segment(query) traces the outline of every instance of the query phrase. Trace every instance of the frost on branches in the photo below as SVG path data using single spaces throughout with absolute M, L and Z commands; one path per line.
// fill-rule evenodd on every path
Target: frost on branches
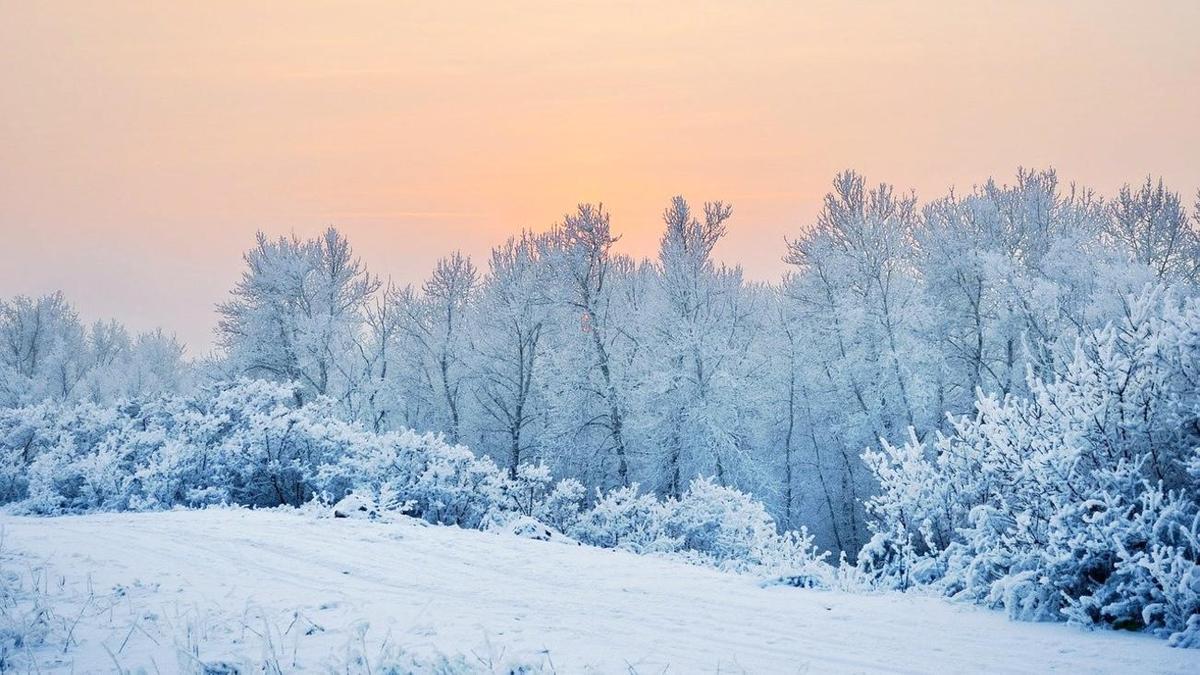
M 754 283 L 717 254 L 735 218 L 729 203 L 667 201 L 656 254 L 640 260 L 618 252 L 618 225 L 600 204 L 579 204 L 545 232 L 525 231 L 496 246 L 480 265 L 458 250 L 435 262 L 421 285 L 386 285 L 359 260 L 345 235 L 332 228 L 312 238 L 257 236 L 218 318 L 216 354 L 193 360 L 162 331 L 135 335 L 113 321 L 85 324 L 61 294 L 0 300 L 0 501 L 36 514 L 228 504 L 262 507 L 341 503 L 343 513 L 379 517 L 403 512 L 433 523 L 531 534 L 754 571 L 797 585 L 868 580 L 891 587 L 934 584 L 951 595 L 1006 608 L 1014 617 L 1076 621 L 1176 635 L 1175 644 L 1195 642 L 1197 436 L 1196 298 L 1200 282 L 1200 209 L 1155 180 L 1125 186 L 1111 200 L 1061 180 L 1054 170 L 1018 170 L 1012 183 L 993 180 L 930 201 L 849 170 L 836 176 L 812 223 L 800 223 L 783 252 L 790 271 L 775 283 Z M 834 572 L 814 551 L 828 549 L 847 562 Z
M 1015 619 L 1060 620 L 1158 632 L 1178 646 L 1200 646 L 1200 386 L 1200 303 L 1156 291 L 1130 298 L 1124 318 L 1079 340 L 1071 357 L 1049 378 L 1030 377 L 1028 396 L 980 396 L 975 415 L 954 420 L 952 432 L 922 441 L 913 434 L 905 444 L 867 452 L 864 457 L 880 484 L 880 493 L 866 503 L 874 520 L 875 536 L 860 554 L 860 564 L 888 585 L 933 584 L 947 594 L 1002 607 Z
M 807 533 L 780 534 L 762 504 L 744 493 L 697 478 L 679 499 L 662 500 L 633 486 L 588 496 L 580 481 L 568 477 L 553 484 L 546 465 L 522 465 L 515 474 L 459 445 L 448 444 L 441 436 L 404 430 L 376 433 L 330 414 L 331 399 L 318 397 L 302 402 L 294 386 L 247 379 L 217 386 L 189 397 L 165 396 L 123 401 L 113 406 L 52 404 L 0 411 L 0 436 L 11 462 L 0 474 L 5 499 L 19 511 L 49 515 L 100 510 L 140 510 L 227 504 L 266 507 L 330 504 L 338 517 L 373 517 L 406 514 L 437 524 L 487 529 L 519 519 L 542 523 L 567 537 L 596 546 L 675 555 L 704 564 L 742 571 L 772 572 L 781 567 L 801 568 L 818 575 L 820 559 Z

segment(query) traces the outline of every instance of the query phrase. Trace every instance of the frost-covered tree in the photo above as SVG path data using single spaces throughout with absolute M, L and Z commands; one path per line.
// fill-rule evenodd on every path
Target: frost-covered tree
M 350 406 L 349 417 L 360 421 L 377 433 L 397 422 L 403 405 L 403 396 L 393 380 L 404 371 L 398 367 L 403 351 L 401 343 L 403 314 L 400 310 L 399 297 L 404 291 L 389 283 L 379 291 L 379 296 L 366 309 L 364 315 L 364 328 L 353 351 L 357 354 L 356 366 L 349 371 L 353 380 L 347 400 Z
M 815 414 L 825 406 L 811 380 L 814 374 L 808 354 L 810 336 L 808 326 L 799 319 L 796 303 L 791 300 L 788 290 L 796 281 L 790 274 L 769 296 L 766 305 L 770 320 L 763 335 L 763 348 L 771 356 L 756 386 L 771 391 L 771 398 L 760 399 L 760 405 L 776 414 L 763 421 L 769 435 L 763 442 L 768 446 L 777 448 L 777 456 L 769 451 L 759 461 L 767 465 L 768 470 L 777 464 L 776 482 L 764 485 L 768 493 L 774 491 L 778 496 L 777 519 L 786 527 L 793 528 L 803 524 L 819 532 L 822 540 L 841 551 L 846 544 L 841 533 L 846 509 L 840 489 L 843 466 L 832 459 L 838 456 L 835 437 Z
M 416 421 L 417 426 L 444 431 L 452 443 L 459 443 L 462 434 L 470 344 L 469 325 L 471 308 L 480 284 L 478 271 L 468 257 L 457 252 L 438 261 L 431 275 L 418 292 L 409 286 L 388 297 L 388 305 L 398 317 L 399 338 L 407 367 L 398 373 L 399 377 L 412 379 L 407 385 L 410 400 L 421 401 L 423 412 Z
M 1169 282 L 1174 281 L 1194 283 L 1200 280 L 1200 229 L 1192 224 L 1178 193 L 1167 190 L 1161 178 L 1156 183 L 1149 176 L 1136 190 L 1127 184 L 1121 188 L 1115 200 L 1109 206 L 1110 215 L 1104 233 L 1128 253 L 1135 261 L 1150 268 L 1155 277 Z
M 1048 378 L 1030 377 L 1028 396 L 981 395 L 975 415 L 955 419 L 952 432 L 929 444 L 912 434 L 907 442 L 864 455 L 882 490 L 867 502 L 876 536 L 860 555 L 860 564 L 896 584 L 933 583 L 947 593 L 1005 607 L 1014 618 L 1075 621 L 1157 630 L 1193 644 L 1197 637 L 1190 616 L 1200 611 L 1200 509 L 1195 454 L 1200 444 L 1200 308 L 1194 299 L 1181 302 L 1160 290 L 1129 298 L 1126 316 L 1088 334 L 1076 344 L 1073 357 Z
M 190 368 L 185 359 L 183 346 L 173 337 L 160 330 L 134 335 L 116 321 L 98 321 L 86 327 L 60 292 L 36 299 L 20 296 L 8 301 L 0 301 L 0 407 L 24 405 L 44 400 L 62 401 L 89 400 L 98 403 L 108 403 L 123 397 L 180 391 L 190 385 Z
M 1114 254 L 1098 240 L 1103 215 L 1090 193 L 1073 189 L 1064 194 L 1053 171 L 1035 172 L 1021 170 L 1014 185 L 1003 185 L 991 180 L 964 197 L 950 196 L 928 204 L 915 238 L 918 271 L 929 313 L 928 338 L 941 362 L 941 409 L 959 414 L 969 411 L 977 389 L 1003 394 L 1023 389 L 1027 365 L 1043 369 L 1059 347 L 1066 347 L 1096 319 L 1097 304 L 1137 286 L 1121 283 L 1116 291 L 1106 287 Z
M 233 299 L 220 305 L 219 341 L 232 365 L 240 374 L 302 384 L 297 397 L 330 395 L 344 402 L 349 395 L 351 356 L 370 299 L 379 287 L 379 280 L 367 273 L 353 253 L 347 238 L 331 227 L 319 238 L 304 241 L 294 236 L 272 240 L 259 232 L 256 246 L 245 254 L 246 271 L 232 291 Z
M 728 473 L 745 451 L 740 415 L 746 401 L 739 401 L 738 369 L 749 352 L 749 343 L 753 336 L 752 295 L 745 293 L 740 269 L 716 265 L 711 253 L 724 234 L 733 208 L 721 202 L 705 202 L 701 220 L 682 197 L 675 197 L 663 216 L 665 230 L 660 243 L 658 262 L 658 309 L 653 329 L 655 360 L 658 365 L 654 395 L 650 402 L 655 444 L 662 449 L 660 485 L 666 494 L 678 496 L 692 476 L 714 474 L 722 483 L 729 479 Z
M 878 437 L 889 437 L 908 426 L 927 424 L 929 393 L 915 376 L 928 362 L 920 337 L 923 312 L 912 256 L 912 237 L 918 218 L 914 196 L 898 196 L 888 184 L 868 190 L 862 177 L 849 171 L 838 176 L 813 229 L 789 244 L 788 260 L 797 270 L 786 291 L 799 321 L 806 326 L 806 361 L 812 366 L 806 379 L 814 391 L 811 399 L 826 401 L 815 415 L 827 421 L 828 431 L 835 437 L 832 461 L 841 462 L 838 471 L 838 538 L 851 546 L 862 541 L 863 531 L 858 503 L 870 487 L 856 457 L 859 449 Z
M 618 238 L 612 234 L 609 214 L 600 205 L 580 204 L 575 214 L 569 214 L 543 241 L 543 254 L 562 292 L 561 300 L 580 321 L 580 330 L 588 344 L 588 356 L 581 359 L 581 383 L 586 392 L 594 394 L 596 414 L 588 416 L 584 423 L 604 430 L 603 453 L 613 457 L 617 482 L 625 487 L 630 483 L 629 451 L 625 428 L 626 409 L 625 374 L 615 352 L 620 347 L 615 343 L 623 338 L 617 316 L 618 308 L 614 307 L 615 275 L 627 267 L 619 259 L 615 264 L 612 248 Z
M 71 397 L 85 370 L 84 354 L 86 341 L 85 332 L 76 313 L 60 292 L 39 298 L 20 296 L 0 303 L 0 379 L 4 405 L 17 405 L 45 399 L 65 400 Z
M 535 419 L 539 403 L 536 399 L 548 323 L 549 300 L 544 293 L 545 272 L 541 258 L 539 241 L 534 235 L 525 234 L 493 249 L 488 274 L 481 294 L 476 326 L 475 357 L 476 399 L 482 410 L 483 443 L 485 448 L 493 448 L 502 457 L 514 477 L 521 462 L 529 460 L 530 451 L 538 446 L 527 429 Z M 490 439 L 498 436 L 502 440 L 494 445 Z

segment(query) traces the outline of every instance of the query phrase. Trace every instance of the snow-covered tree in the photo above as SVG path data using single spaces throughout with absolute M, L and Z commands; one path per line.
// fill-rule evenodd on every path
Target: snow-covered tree
M 521 462 L 530 460 L 529 451 L 537 446 L 527 428 L 535 419 L 538 402 L 536 397 L 544 351 L 550 301 L 544 293 L 545 272 L 537 236 L 526 234 L 492 250 L 488 274 L 481 294 L 475 331 L 475 358 L 476 398 L 483 412 L 484 448 L 495 448 L 514 477 Z M 497 436 L 502 440 L 494 446 L 489 439 Z
M 563 291 L 562 301 L 579 320 L 580 330 L 586 337 L 590 354 L 582 359 L 581 383 L 587 392 L 594 392 L 597 414 L 588 416 L 584 424 L 604 429 L 603 452 L 614 457 L 617 482 L 626 487 L 630 482 L 629 453 L 625 428 L 626 409 L 625 372 L 618 372 L 622 365 L 614 353 L 622 336 L 614 300 L 615 283 L 613 277 L 625 267 L 619 259 L 614 265 L 612 248 L 617 239 L 612 233 L 609 214 L 599 205 L 580 204 L 575 214 L 569 214 L 543 241 L 543 254 Z
M 1136 189 L 1127 184 L 1121 188 L 1115 200 L 1109 206 L 1110 215 L 1104 233 L 1131 255 L 1136 262 L 1149 267 L 1157 278 L 1170 282 L 1177 281 L 1196 283 L 1200 278 L 1200 229 L 1192 224 L 1178 193 L 1167 190 L 1161 178 L 1156 183 L 1149 177 Z
M 160 330 L 134 335 L 116 321 L 98 321 L 86 327 L 61 292 L 35 299 L 21 296 L 0 303 L 0 407 L 30 404 L 45 400 L 70 401 L 85 399 L 98 403 L 108 403 L 123 397 L 180 391 L 190 385 L 190 368 L 185 359 L 183 346 L 173 337 Z
M 730 479 L 728 473 L 746 450 L 739 415 L 747 401 L 739 399 L 738 371 L 753 335 L 751 295 L 744 292 L 740 269 L 716 265 L 711 253 L 724 234 L 733 208 L 721 202 L 705 202 L 701 220 L 682 197 L 675 197 L 663 214 L 665 230 L 660 242 L 658 302 L 660 306 L 653 329 L 655 360 L 659 365 L 655 378 L 654 397 L 651 401 L 655 444 L 662 449 L 660 485 L 668 495 L 679 496 L 691 477 L 713 473 L 721 483 Z
M 409 403 L 421 408 L 409 415 L 409 424 L 445 432 L 452 443 L 460 442 L 468 392 L 465 386 L 469 375 L 470 327 L 470 312 L 480 285 L 478 272 L 468 257 L 457 252 L 438 261 L 430 277 L 419 290 L 407 287 L 390 294 L 386 301 L 387 311 L 396 315 L 398 348 L 403 351 L 401 369 L 393 373 L 391 380 L 409 379 L 395 384 L 408 391 Z
M 1070 620 L 1124 627 L 1143 627 L 1188 640 L 1190 614 L 1200 611 L 1200 570 L 1198 476 L 1191 471 L 1200 442 L 1200 305 L 1158 290 L 1129 298 L 1125 316 L 1079 339 L 1072 359 L 1049 378 L 1031 377 L 1028 396 L 982 394 L 974 416 L 955 419 L 952 432 L 930 444 L 912 435 L 907 442 L 864 455 L 882 490 L 867 502 L 876 536 L 860 555 L 860 563 L 895 584 L 934 583 L 947 593 L 1005 607 L 1013 617 L 1040 620 Z
M 286 382 L 299 382 L 303 386 L 297 390 L 298 398 L 329 395 L 346 402 L 354 346 L 370 299 L 379 287 L 379 281 L 368 273 L 353 253 L 347 238 L 331 227 L 319 239 L 301 240 L 295 236 L 271 240 L 259 232 L 256 246 L 245 254 L 246 270 L 232 291 L 233 298 L 220 306 L 219 341 L 232 365 L 240 374 Z
M 65 400 L 71 397 L 85 370 L 84 354 L 86 341 L 85 332 L 76 313 L 60 292 L 40 298 L 18 297 L 0 303 L 0 393 L 5 405 L 17 405 L 46 399 Z

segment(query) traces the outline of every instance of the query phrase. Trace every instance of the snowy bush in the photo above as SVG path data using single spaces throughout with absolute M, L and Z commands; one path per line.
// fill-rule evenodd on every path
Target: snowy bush
M 448 444 L 437 435 L 402 431 L 378 435 L 356 429 L 346 431 L 342 454 L 320 468 L 317 480 L 322 492 L 332 498 L 337 498 L 353 489 L 368 491 L 381 504 L 403 505 L 404 511 L 433 523 L 478 527 L 490 511 L 504 508 L 505 474 L 490 459 L 477 457 L 466 448 Z
M 227 503 L 253 507 L 300 506 L 317 499 L 335 514 L 376 517 L 404 513 L 433 523 L 466 527 L 557 531 L 594 546 L 676 555 L 698 563 L 774 574 L 810 568 L 817 558 L 807 533 L 780 534 L 761 501 L 710 479 L 696 479 L 678 499 L 662 500 L 634 485 L 597 494 L 590 505 L 582 482 L 566 478 L 552 485 L 550 469 L 542 464 L 522 464 L 512 472 L 460 445 L 449 444 L 440 435 L 401 430 L 378 433 L 338 418 L 327 399 L 314 398 L 302 403 L 296 386 L 255 380 L 219 384 L 188 397 L 168 395 L 101 406 L 87 403 L 7 410 L 0 414 L 5 448 L 14 466 L 7 478 L 8 494 L 24 510 L 44 514 L 98 510 L 154 509 Z
M 581 512 L 567 533 L 581 542 L 605 548 L 620 548 L 639 553 L 667 554 L 689 561 L 735 571 L 751 572 L 775 578 L 807 579 L 806 585 L 824 584 L 833 572 L 814 545 L 813 538 L 806 530 L 780 533 L 762 504 L 746 494 L 706 478 L 697 478 L 679 499 L 658 500 L 653 494 L 641 493 L 637 484 L 597 494 L 595 504 Z M 575 484 L 561 485 L 555 492 L 575 494 Z
M 551 491 L 535 508 L 534 516 L 562 532 L 572 529 L 579 520 L 588 492 L 581 482 L 570 477 L 559 481 Z
M 762 551 L 776 535 L 776 526 L 762 504 L 749 495 L 728 487 L 722 486 L 707 478 L 700 478 L 692 482 L 686 492 L 676 501 L 668 501 L 665 505 L 667 511 L 663 528 L 667 536 L 678 541 L 679 548 L 705 555 L 718 562 L 730 560 L 755 561 L 761 558 Z
M 85 403 L 59 408 L 57 420 L 32 430 L 34 437 L 26 441 L 28 462 L 27 508 L 40 513 L 102 509 L 149 508 L 229 500 L 251 506 L 299 505 L 312 496 L 311 479 L 317 467 L 337 449 L 336 422 L 325 423 L 329 412 L 318 404 L 296 405 L 292 387 L 259 381 L 243 381 L 184 399 L 173 395 L 125 402 L 106 408 Z
M 424 461 L 424 469 L 414 476 L 411 498 L 416 501 L 418 513 L 431 522 L 439 524 L 453 524 L 465 527 L 477 527 L 489 511 L 504 508 L 503 487 L 506 475 L 490 459 L 477 457 L 465 447 L 440 444 Z
M 628 487 L 613 489 L 606 493 L 599 493 L 593 506 L 581 516 L 567 534 L 585 543 L 606 548 L 621 548 L 639 552 L 659 550 L 676 550 L 677 544 L 665 541 L 663 529 L 666 511 L 662 503 L 651 494 L 640 493 L 640 486 L 635 484 Z
M 900 588 L 912 583 L 935 583 L 945 593 L 1004 608 L 1013 619 L 1064 620 L 1173 635 L 1172 644 L 1191 644 L 1200 600 L 1200 548 L 1197 544 L 1200 484 L 1192 468 L 1200 443 L 1200 306 L 1193 300 L 1180 305 L 1159 290 L 1130 299 L 1126 318 L 1079 341 L 1072 359 L 1051 379 L 1029 378 L 1029 397 L 980 396 L 975 417 L 954 420 L 953 432 L 927 443 L 914 435 L 901 447 L 888 444 L 863 456 L 881 485 L 879 494 L 866 503 L 877 533 L 860 555 L 860 565 L 882 583 Z
M 668 500 L 663 505 L 665 513 L 663 528 L 664 538 L 659 548 L 673 546 L 685 557 L 729 570 L 748 571 L 771 578 L 774 582 L 806 587 L 827 585 L 834 572 L 824 561 L 828 553 L 819 553 L 814 544 L 814 537 L 804 529 L 780 533 L 762 503 L 749 495 L 706 478 L 697 478 L 679 500 Z
M 789 531 L 769 537 L 759 550 L 756 571 L 765 578 L 764 585 L 779 584 L 807 588 L 828 588 L 839 582 L 846 588 L 860 588 L 846 571 L 853 569 L 846 566 L 835 568 L 827 562 L 829 551 L 821 552 L 814 542 L 815 537 L 803 528 L 798 531 Z
M 516 468 L 513 477 L 504 484 L 503 490 L 512 508 L 525 516 L 532 516 L 538 504 L 544 500 L 546 488 L 550 481 L 550 468 L 543 464 L 524 464 Z
M 438 435 L 399 431 L 377 434 L 337 418 L 323 398 L 300 403 L 295 386 L 255 380 L 223 384 L 186 398 L 168 396 L 125 402 L 108 407 L 83 404 L 7 410 L 0 417 L 0 429 L 10 466 L 0 479 L 9 501 L 23 501 L 23 509 L 47 514 L 98 509 L 159 508 L 227 502 L 256 507 L 298 506 L 319 495 L 333 502 L 355 490 L 367 494 L 380 508 L 411 512 L 432 522 L 477 527 L 490 510 L 512 510 L 529 514 L 540 504 L 549 475 L 544 467 L 524 467 L 513 481 L 489 459 L 443 441 Z
M 0 409 L 0 500 L 6 502 L 19 500 L 27 496 L 29 476 L 29 466 L 35 458 L 53 444 L 53 429 L 62 412 L 59 405 L 47 402 L 22 408 Z

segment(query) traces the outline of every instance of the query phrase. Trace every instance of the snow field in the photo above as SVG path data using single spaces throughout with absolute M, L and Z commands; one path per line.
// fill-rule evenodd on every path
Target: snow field
M 5 574 L 42 581 L 58 622 L 45 641 L 9 657 L 14 666 L 39 672 L 185 671 L 236 672 L 379 672 L 388 670 L 505 672 L 516 666 L 548 672 L 726 673 L 865 672 L 1197 672 L 1200 656 L 1148 636 L 1006 620 L 1002 613 L 913 594 L 864 594 L 759 586 L 756 579 L 648 556 L 437 526 L 406 519 L 393 523 L 321 518 L 290 511 L 208 510 L 32 518 L 3 516 Z

